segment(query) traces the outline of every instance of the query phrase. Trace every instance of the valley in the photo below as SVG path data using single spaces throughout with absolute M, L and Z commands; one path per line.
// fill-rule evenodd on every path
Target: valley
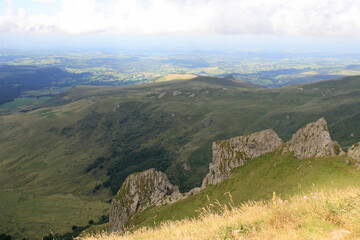
M 0 198 L 3 213 L 0 217 L 0 231 L 18 237 L 34 238 L 49 234 L 49 229 L 58 234 L 70 233 L 72 225 L 85 226 L 91 220 L 98 221 L 102 215 L 107 215 L 110 207 L 109 202 L 129 174 L 146 170 L 153 167 L 166 173 L 171 183 L 176 184 L 183 193 L 201 184 L 202 180 L 208 172 L 208 164 L 212 161 L 211 142 L 271 128 L 286 142 L 294 132 L 306 123 L 325 117 L 332 137 L 345 150 L 360 139 L 359 125 L 360 109 L 359 101 L 360 77 L 354 76 L 308 84 L 301 84 L 272 89 L 268 89 L 234 79 L 207 77 L 198 77 L 193 79 L 135 85 L 123 87 L 105 86 L 80 86 L 67 90 L 47 101 L 39 109 L 0 116 L 0 187 L 1 191 Z M 275 161 L 270 153 L 262 158 L 273 159 L 260 166 L 265 161 L 255 160 L 238 171 L 245 175 L 253 172 L 254 176 L 247 179 L 248 184 L 258 181 L 262 188 L 242 196 L 249 187 L 245 184 L 241 187 L 230 184 L 221 187 L 229 190 L 238 203 L 251 199 L 268 199 L 273 191 L 290 195 L 298 190 L 297 177 L 307 174 L 314 177 L 302 179 L 299 183 L 305 192 L 312 183 L 321 187 L 334 175 L 328 174 L 336 170 L 339 177 L 345 181 L 334 182 L 334 187 L 340 187 L 349 182 L 353 183 L 357 178 L 348 179 L 345 173 L 352 172 L 357 176 L 356 170 L 351 166 L 343 165 L 345 157 L 336 157 L 332 160 L 299 162 L 286 155 Z M 137 218 L 133 219 L 133 223 L 150 224 L 146 220 L 157 214 L 157 221 L 193 216 L 195 208 L 207 203 L 206 196 L 221 201 L 226 198 L 214 186 L 197 196 L 181 213 L 169 211 L 177 205 L 164 206 L 164 210 L 149 209 Z M 287 170 L 295 175 L 277 178 L 272 182 L 270 173 L 267 178 L 260 178 L 271 165 L 278 161 L 281 168 L 273 168 L 274 174 Z M 308 174 L 322 168 L 325 175 Z M 301 164 L 300 172 L 294 171 Z

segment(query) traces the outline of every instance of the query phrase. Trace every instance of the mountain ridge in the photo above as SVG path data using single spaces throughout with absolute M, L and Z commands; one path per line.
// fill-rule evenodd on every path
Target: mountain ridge
M 196 188 L 193 194 L 186 194 L 182 197 L 179 196 L 175 201 L 181 201 L 185 198 L 197 194 L 212 185 L 216 185 L 229 178 L 233 169 L 243 166 L 252 159 L 275 151 L 279 152 L 283 155 L 290 152 L 296 158 L 301 160 L 313 157 L 317 158 L 325 156 L 335 156 L 344 155 L 339 145 L 333 142 L 328 131 L 326 120 L 323 117 L 315 122 L 306 124 L 306 125 L 293 134 L 293 138 L 284 144 L 274 131 L 270 129 L 244 136 L 235 137 L 227 140 L 217 141 L 212 143 L 213 157 L 213 161 L 210 165 L 209 172 L 205 177 L 201 189 Z M 130 204 L 122 199 L 129 199 L 129 191 L 124 191 L 130 187 L 136 189 L 132 191 L 147 195 L 147 192 L 143 186 L 148 184 L 139 185 L 136 181 L 127 181 L 136 177 L 140 174 L 145 174 L 152 169 L 130 175 L 113 200 L 112 207 L 110 213 L 110 232 L 123 231 L 122 227 L 136 214 L 141 214 L 145 209 L 138 210 L 137 212 L 133 211 L 130 215 L 128 211 L 113 211 L 113 209 L 132 208 L 132 201 Z M 151 188 L 157 189 L 157 178 L 151 178 L 145 182 L 151 182 Z M 356 153 L 351 155 L 356 160 L 357 149 L 351 148 L 349 153 Z M 150 199 L 150 204 L 146 208 L 156 205 L 161 200 L 157 200 L 152 204 Z M 174 201 L 163 201 L 160 205 L 172 204 Z M 163 183 L 158 187 L 163 189 Z M 338 147 L 336 152 L 333 148 Z

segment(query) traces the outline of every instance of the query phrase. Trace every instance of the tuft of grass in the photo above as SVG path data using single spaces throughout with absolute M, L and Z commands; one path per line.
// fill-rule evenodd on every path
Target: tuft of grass
M 327 191 L 313 190 L 304 194 L 298 194 L 288 200 L 285 200 L 279 197 L 274 197 L 267 201 L 250 201 L 235 207 L 230 204 L 211 204 L 206 207 L 201 209 L 198 216 L 194 218 L 190 218 L 179 221 L 168 221 L 163 223 L 157 227 L 150 228 L 144 227 L 133 232 L 128 232 L 121 234 L 108 234 L 104 232 L 96 235 L 88 235 L 77 238 L 79 240 L 117 240 L 150 239 L 156 240 L 171 239 L 251 239 L 359 239 L 360 235 L 360 187 L 350 187 L 345 189 L 335 189 Z

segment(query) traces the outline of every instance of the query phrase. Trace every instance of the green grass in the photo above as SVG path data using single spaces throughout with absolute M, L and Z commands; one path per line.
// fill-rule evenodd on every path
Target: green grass
M 51 127 L 58 127 L 61 122 L 56 118 L 49 118 L 49 114 L 56 114 L 45 109 L 24 116 L 16 115 L 1 118 L 1 123 L 7 123 L 1 126 L 1 133 L 0 187 L 3 191 L 0 195 L 0 204 L 6 211 L 6 215 L 0 215 L 0 232 L 5 232 L 17 238 L 24 237 L 31 239 L 38 239 L 43 236 L 49 234 L 49 229 L 60 234 L 71 231 L 72 225 L 85 226 L 90 219 L 96 219 L 108 212 L 109 205 L 104 202 L 111 197 L 108 190 L 102 189 L 96 194 L 92 194 L 92 190 L 95 186 L 103 181 L 103 174 L 84 175 L 84 168 L 94 152 L 84 149 L 79 149 L 75 146 L 68 145 L 65 140 L 51 131 Z M 60 114 L 68 122 L 72 120 L 68 114 Z M 27 200 L 20 201 L 23 197 Z
M 70 232 L 72 225 L 82 226 L 87 225 L 88 221 L 96 216 L 107 214 L 109 205 L 104 202 L 100 202 L 96 199 L 75 196 L 71 194 L 58 194 L 46 196 L 22 192 L 4 191 L 0 191 L 1 196 L 0 201 L 0 210 L 3 217 L 0 218 L 0 232 L 6 231 L 18 240 L 24 237 L 36 238 L 50 234 L 50 230 L 56 233 Z M 4 226 L 8 226 L 8 229 L 4 229 Z

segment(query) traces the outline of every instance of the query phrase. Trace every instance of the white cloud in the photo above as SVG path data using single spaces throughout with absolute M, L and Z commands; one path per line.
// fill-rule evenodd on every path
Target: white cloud
M 9 5 L 7 6 L 12 6 L 13 4 L 12 0 L 5 0 L 5 2 Z
M 46 15 L 41 14 L 28 16 L 24 9 L 20 8 L 15 12 L 11 9 L 7 9 L 6 14 L 0 17 L 0 30 L 7 32 L 19 32 L 24 33 L 28 32 L 47 33 L 52 32 L 56 27 L 52 18 Z
M 110 26 L 112 31 L 126 33 L 128 32 L 135 33 L 158 34 L 163 33 L 181 33 L 202 32 L 207 30 L 207 24 L 216 13 L 214 10 L 212 2 L 199 0 L 199 1 L 188 2 L 159 0 L 151 0 L 149 5 L 145 8 L 135 1 L 118 1 L 114 9 L 114 11 L 109 17 Z
M 62 3 L 61 10 L 54 16 L 55 20 L 55 24 L 59 31 L 74 34 L 78 34 L 90 32 L 106 31 L 108 25 L 108 21 L 107 21 L 100 4 L 98 4 L 96 0 L 63 0 Z
M 51 3 L 54 1 L 52 0 L 31 0 L 34 2 L 47 3 Z
M 4 15 L 0 15 L 0 30 L 4 31 L 27 32 L 60 32 L 72 34 L 78 34 L 90 32 L 129 33 L 146 34 L 200 33 L 221 34 L 250 34 L 283 35 L 325 37 L 345 37 L 360 36 L 360 1 L 348 0 L 254 0 L 160 0 L 113 0 L 113 2 L 96 0 L 62 0 L 61 8 L 53 15 L 46 14 L 28 15 L 22 10 L 14 11 L 8 10 Z M 52 0 L 34 0 L 33 1 L 49 2 Z M 10 7 L 12 1 L 6 0 Z

